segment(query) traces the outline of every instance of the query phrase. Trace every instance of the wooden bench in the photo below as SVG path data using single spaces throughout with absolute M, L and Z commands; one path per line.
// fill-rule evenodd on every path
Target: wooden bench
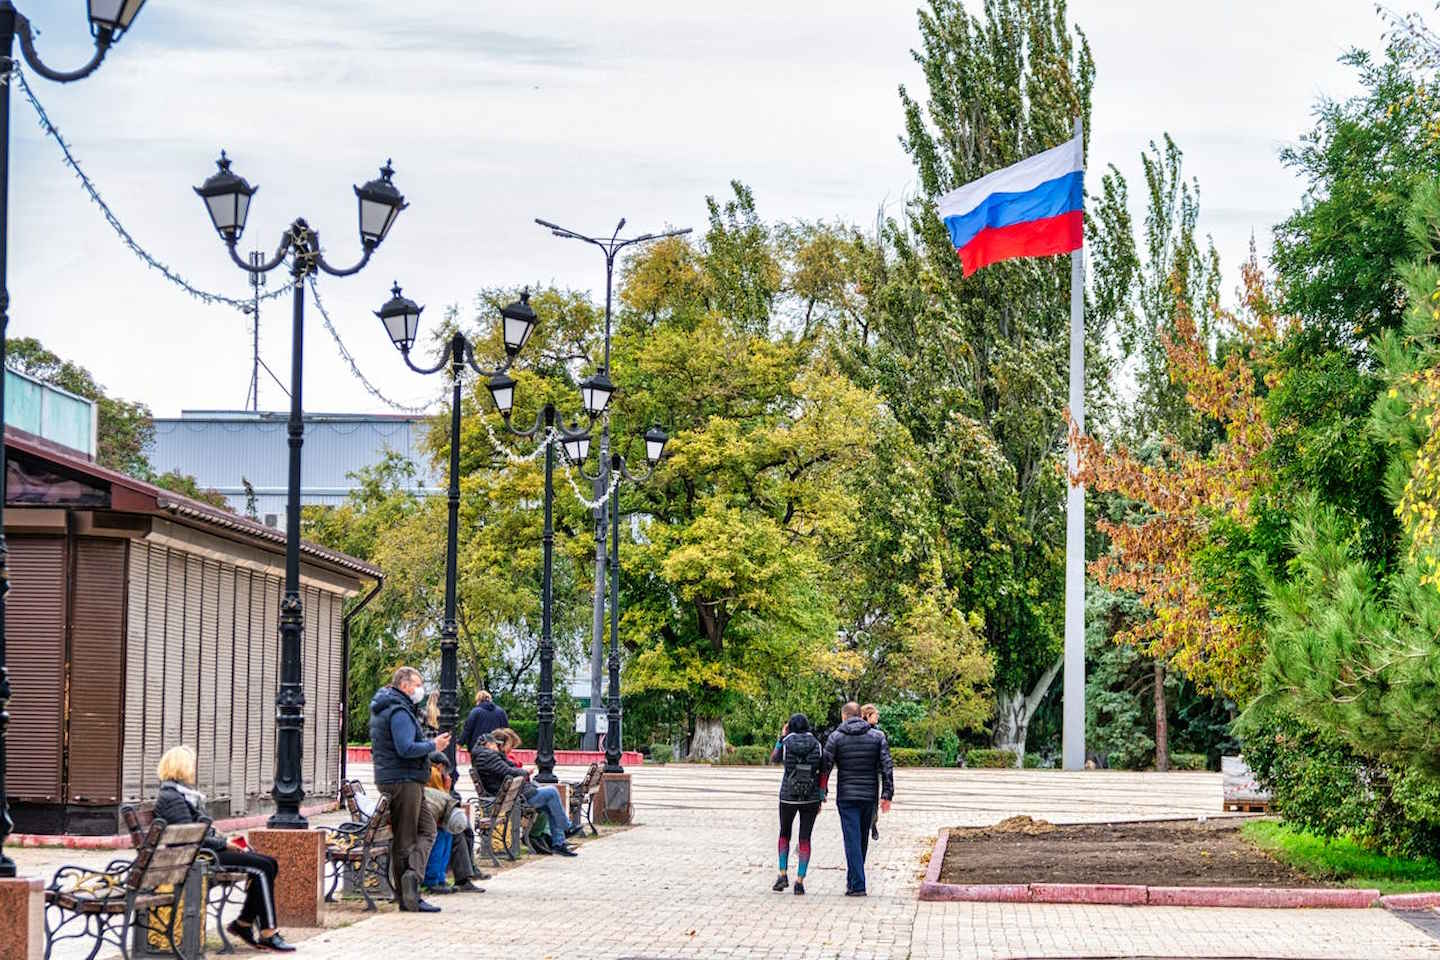
M 508 858 L 514 860 L 519 851 L 519 834 L 522 824 L 522 820 L 519 801 L 525 780 L 522 776 L 507 777 L 497 794 L 493 796 L 487 795 L 472 767 L 472 775 L 479 800 L 473 825 L 477 841 L 494 866 L 500 866 L 496 853 L 496 842 L 498 838 Z M 511 832 L 507 843 L 505 834 L 507 828 Z
M 251 877 L 243 871 L 230 869 L 220 864 L 212 850 L 202 847 L 198 860 L 205 869 L 207 912 L 213 916 L 216 929 L 222 946 L 219 952 L 226 954 L 234 952 L 234 947 L 226 933 L 223 913 L 238 893 L 242 898 Z M 155 817 L 152 808 L 126 805 L 121 807 L 121 815 L 131 838 L 132 845 L 138 849 Z
M 382 794 L 373 812 L 364 823 L 348 823 L 327 832 L 326 867 L 330 875 L 325 900 L 331 903 L 342 881 L 348 877 L 351 887 L 358 888 L 365 901 L 367 911 L 375 911 L 376 903 L 370 891 L 372 887 L 384 892 L 390 885 L 390 848 L 392 837 L 389 797 Z
M 181 897 L 210 827 L 208 818 L 197 823 L 168 825 L 163 819 L 152 819 L 139 843 L 133 861 L 114 860 L 103 871 L 74 865 L 61 866 L 44 892 L 47 960 L 58 941 L 87 937 L 96 941 L 86 960 L 92 960 L 107 942 L 119 948 L 125 960 L 130 958 L 128 935 L 133 926 L 140 933 L 162 934 L 172 953 L 183 960 L 195 960 L 203 949 L 203 932 L 196 955 L 187 959 L 182 951 L 183 938 L 177 939 Z M 161 920 L 160 908 L 168 908 L 168 920 Z M 63 932 L 79 921 L 77 932 Z
M 582 815 L 592 835 L 598 835 L 598 831 L 593 822 L 592 810 L 594 798 L 600 788 L 603 775 L 603 769 L 600 763 L 596 762 L 591 764 L 583 778 L 579 781 L 570 784 L 569 817 L 572 826 L 580 826 Z
M 341 805 L 347 812 L 350 818 L 349 824 L 362 825 L 368 822 L 374 812 L 375 804 L 369 802 L 363 784 L 357 780 L 347 780 L 340 786 L 339 797 Z

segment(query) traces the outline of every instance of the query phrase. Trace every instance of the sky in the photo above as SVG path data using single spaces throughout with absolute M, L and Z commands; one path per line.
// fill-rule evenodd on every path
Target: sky
M 924 89 L 909 52 L 918 40 L 914 0 L 728 0 L 724 3 L 431 0 L 248 0 L 151 0 L 95 75 L 62 86 L 28 75 L 37 95 L 118 218 L 144 248 L 199 288 L 248 297 L 247 276 L 231 263 L 192 188 L 208 177 L 223 146 L 240 174 L 258 186 L 241 249 L 273 249 L 287 224 L 300 215 L 319 231 L 329 262 L 345 266 L 360 255 L 353 190 L 393 157 L 396 184 L 411 203 L 363 273 L 319 281 L 324 304 L 364 374 L 394 401 L 423 403 L 443 385 L 407 371 L 374 315 L 395 280 L 437 320 L 447 304 L 470 305 L 484 286 L 554 283 L 603 295 L 604 261 L 592 247 L 555 238 L 532 222 L 537 216 L 589 233 L 610 232 L 623 216 L 631 233 L 705 224 L 705 196 L 725 196 L 733 178 L 752 186 L 762 216 L 873 224 L 880 209 L 897 210 L 916 187 L 900 143 L 899 84 Z M 1383 27 L 1370 0 L 1071 0 L 1071 14 L 1090 39 L 1097 65 L 1089 162 L 1091 188 L 1110 163 L 1138 182 L 1140 151 L 1168 130 L 1185 152 L 1185 171 L 1201 183 L 1201 231 L 1214 237 L 1232 288 L 1252 235 L 1267 253 L 1271 227 L 1296 205 L 1304 188 L 1277 155 L 1309 127 L 1316 101 L 1355 92 L 1354 75 L 1336 59 L 1349 46 L 1379 47 Z M 251 320 L 231 307 L 203 305 L 142 264 L 116 237 L 18 94 L 12 98 L 9 244 L 10 336 L 29 336 L 90 369 L 111 394 L 147 403 L 159 417 L 190 409 L 241 409 L 250 383 Z M 349 371 L 312 305 L 307 304 L 304 401 L 312 411 L 386 411 Z M 89 59 L 90 43 L 82 0 L 20 0 L 50 66 L 69 70 Z M 268 366 L 288 380 L 291 302 L 286 298 L 262 306 L 259 349 Z M 287 408 L 281 389 L 262 372 L 261 408 Z

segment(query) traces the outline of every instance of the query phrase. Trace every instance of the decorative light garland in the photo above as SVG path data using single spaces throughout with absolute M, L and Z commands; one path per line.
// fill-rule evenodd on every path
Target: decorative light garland
M 90 198 L 99 208 L 107 222 L 129 249 L 145 264 L 194 297 L 207 304 L 219 303 L 244 311 L 249 311 L 254 298 L 244 300 L 200 289 L 182 277 L 172 269 L 145 250 L 124 226 L 102 197 L 91 179 L 80 166 L 69 146 L 32 90 L 18 64 L 12 59 L 12 67 L 3 82 L 9 82 L 11 77 L 18 80 L 20 89 L 35 112 L 40 127 L 59 146 L 65 164 L 78 179 Z M 293 282 L 258 297 L 260 301 L 275 299 L 293 290 Z
M 414 415 L 422 414 L 428 409 L 427 405 L 410 406 L 393 401 L 378 389 L 360 370 L 353 356 L 344 344 L 327 311 L 320 297 L 314 276 L 307 277 L 313 301 L 322 317 L 324 326 L 334 341 L 342 357 L 349 366 L 352 372 L 369 394 L 395 410 Z

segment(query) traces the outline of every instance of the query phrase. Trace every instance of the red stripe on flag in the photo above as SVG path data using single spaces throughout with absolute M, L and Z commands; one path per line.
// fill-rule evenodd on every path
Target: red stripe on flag
M 1083 211 L 1077 210 L 1052 217 L 1002 227 L 982 229 L 968 244 L 956 251 L 962 262 L 964 276 L 969 276 L 979 269 L 997 262 L 1015 258 L 1048 256 L 1072 252 L 1083 245 Z

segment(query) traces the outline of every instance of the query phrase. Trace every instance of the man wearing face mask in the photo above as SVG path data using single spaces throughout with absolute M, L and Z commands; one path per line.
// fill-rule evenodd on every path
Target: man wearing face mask
M 392 837 L 390 855 L 391 883 L 403 912 L 439 912 L 440 908 L 420 899 L 419 890 L 430 847 L 423 839 L 435 837 L 437 827 L 424 802 L 424 786 L 430 779 L 430 753 L 447 749 L 452 736 L 444 732 L 432 740 L 424 739 L 417 710 L 425 695 L 423 680 L 418 670 L 403 666 L 394 672 L 391 684 L 376 692 L 370 704 L 370 731 L 375 782 L 380 792 L 390 798 Z

